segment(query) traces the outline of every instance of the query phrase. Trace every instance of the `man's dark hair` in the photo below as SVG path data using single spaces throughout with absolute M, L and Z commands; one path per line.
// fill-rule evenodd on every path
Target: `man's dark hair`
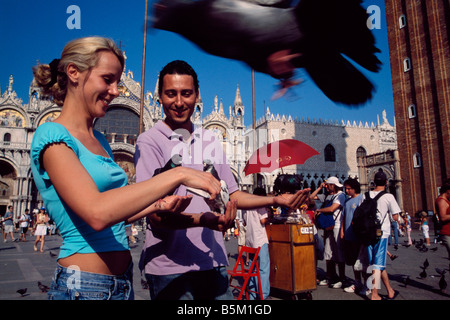
M 448 191 L 446 190 L 450 190 L 450 179 L 447 179 L 443 184 L 440 189 L 440 194 L 442 194 L 446 192 Z
M 181 60 L 174 60 L 166 65 L 160 72 L 159 78 L 158 91 L 160 97 L 162 93 L 163 81 L 165 75 L 170 74 L 189 75 L 193 77 L 194 85 L 197 94 L 199 90 L 199 83 L 197 75 L 193 68 L 186 62 Z
M 357 194 L 361 193 L 361 189 L 360 184 L 357 180 L 358 179 L 349 178 L 344 182 L 344 186 L 347 185 L 351 188 L 354 189 Z
M 374 181 L 375 185 L 378 186 L 385 186 L 387 181 L 387 177 L 385 173 L 384 173 L 382 169 L 378 169 L 380 170 L 375 174 Z
M 302 189 L 302 180 L 300 176 L 296 174 L 281 174 L 279 175 L 278 175 L 274 183 L 274 191 L 276 194 L 280 194 L 289 193 L 293 194 L 298 191 Z

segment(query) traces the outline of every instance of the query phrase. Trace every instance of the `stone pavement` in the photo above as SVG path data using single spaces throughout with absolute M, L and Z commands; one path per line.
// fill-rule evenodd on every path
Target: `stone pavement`
M 62 240 L 58 235 L 47 236 L 43 253 L 33 251 L 34 237 L 28 235 L 28 242 L 12 242 L 9 238 L 5 244 L 0 237 L 0 300 L 47 300 L 47 294 L 41 292 L 38 286 L 38 281 L 49 287 L 56 264 L 56 259 Z M 439 286 L 440 277 L 435 269 L 447 269 L 449 263 L 445 248 L 438 244 L 432 244 L 428 251 L 423 252 L 412 246 L 408 248 L 403 246 L 405 238 L 401 237 L 399 241 L 399 247 L 396 251 L 393 246 L 389 246 L 390 252 L 399 256 L 395 261 L 388 260 L 387 268 L 391 284 L 395 290 L 400 291 L 396 300 L 450 300 L 450 286 L 445 293 L 441 293 Z M 137 244 L 131 244 L 131 250 L 134 263 L 134 287 L 136 300 L 150 300 L 148 291 L 142 288 L 138 263 L 143 242 L 143 236 L 140 231 Z M 319 286 L 310 292 L 313 300 L 365 300 L 368 298 L 352 293 L 347 293 L 342 290 Z M 233 237 L 226 245 L 230 259 L 230 269 L 234 266 L 237 255 L 237 240 Z M 276 300 L 289 300 L 303 298 L 303 296 L 284 292 L 277 292 L 273 291 L 269 299 Z M 325 261 L 318 261 L 317 275 L 320 279 L 325 275 Z M 420 268 L 427 258 L 430 266 L 426 269 L 427 277 L 421 279 L 420 274 L 423 270 Z M 421 236 L 418 230 L 413 230 L 412 238 L 418 241 Z M 353 279 L 353 273 L 350 267 L 346 267 L 346 276 Z M 27 287 L 27 292 L 22 296 L 16 291 Z M 407 275 L 410 281 L 406 288 L 403 282 Z M 448 270 L 445 276 L 446 281 L 450 283 L 450 276 Z M 384 286 L 379 293 L 385 296 Z M 16 232 L 15 237 L 20 238 Z M 429 234 L 434 235 L 433 230 Z

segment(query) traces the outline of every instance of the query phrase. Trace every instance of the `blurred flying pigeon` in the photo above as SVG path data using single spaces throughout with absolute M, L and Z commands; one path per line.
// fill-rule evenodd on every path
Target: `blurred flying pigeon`
M 378 72 L 381 64 L 375 54 L 380 51 L 375 45 L 375 40 L 367 25 L 368 15 L 361 5 L 361 0 L 301 0 L 294 6 L 289 0 L 161 0 L 154 5 L 153 27 L 177 33 L 192 41 L 205 51 L 211 54 L 245 62 L 256 71 L 268 74 L 280 80 L 284 88 L 297 84 L 293 79 L 295 68 L 304 68 L 316 84 L 328 98 L 335 102 L 350 105 L 360 105 L 371 99 L 374 88 L 371 82 L 342 55 L 345 55 L 364 68 L 373 72 Z

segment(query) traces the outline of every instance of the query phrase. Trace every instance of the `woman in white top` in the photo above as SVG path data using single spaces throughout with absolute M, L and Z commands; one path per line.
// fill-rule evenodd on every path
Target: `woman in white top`
M 37 251 L 37 246 L 38 242 L 41 242 L 40 247 L 40 252 L 43 252 L 43 248 L 45 241 L 45 236 L 47 233 L 47 227 L 48 217 L 45 213 L 44 207 L 40 208 L 36 218 L 35 230 L 34 234 L 36 237 L 34 245 L 34 251 Z

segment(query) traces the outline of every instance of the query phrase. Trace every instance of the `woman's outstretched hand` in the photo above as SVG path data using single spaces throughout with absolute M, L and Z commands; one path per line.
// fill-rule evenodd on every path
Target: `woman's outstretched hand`
M 293 210 L 296 210 L 300 208 L 300 206 L 304 204 L 309 198 L 310 189 L 308 188 L 306 189 L 300 190 L 294 194 L 282 194 L 275 197 L 274 200 L 275 206 L 278 206 L 287 207 Z
M 210 194 L 210 200 L 215 199 L 221 190 L 221 186 L 219 181 L 210 173 L 192 169 L 184 167 L 178 167 L 177 169 L 181 171 L 183 175 L 182 184 L 186 186 L 186 187 L 190 187 L 203 190 Z
M 159 212 L 164 212 L 179 213 L 184 211 L 190 203 L 192 199 L 192 195 L 185 196 L 171 195 L 167 196 L 162 199 L 158 200 L 155 204 L 156 208 Z

